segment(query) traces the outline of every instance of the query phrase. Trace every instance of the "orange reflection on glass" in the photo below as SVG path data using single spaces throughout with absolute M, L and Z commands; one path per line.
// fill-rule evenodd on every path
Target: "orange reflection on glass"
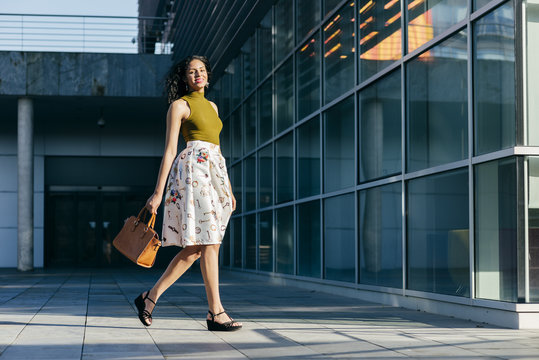
M 360 59 L 369 60 L 398 60 L 401 56 L 401 30 L 399 29 L 383 40 L 375 46 L 367 51 L 360 55 Z
M 369 40 L 373 37 L 379 33 L 377 31 L 373 31 L 367 35 L 360 40 L 360 45 L 363 45 L 365 42 Z
M 416 7 L 420 4 L 424 2 L 424 0 L 416 0 L 414 1 L 408 5 L 408 10 L 411 10 Z
M 401 14 L 400 12 L 398 13 L 397 14 L 386 21 L 385 26 L 388 26 L 400 18 Z
M 340 19 L 341 16 L 339 15 L 337 15 L 333 20 L 328 23 L 328 24 L 324 29 L 324 31 L 326 31 L 332 27 L 335 23 L 336 22 Z
M 362 7 L 359 12 L 361 14 L 366 11 L 370 9 L 374 6 L 374 1 L 370 0 L 367 4 Z
M 324 41 L 324 44 L 326 44 L 333 39 L 333 38 L 342 33 L 341 29 L 338 29 Z
M 331 49 L 325 53 L 324 57 L 327 57 L 337 50 L 342 46 L 341 43 L 339 43 L 336 45 Z
M 397 3 L 398 3 L 399 0 L 392 0 L 390 1 L 384 5 L 384 9 L 386 10 L 390 8 Z
M 431 10 L 429 10 L 414 19 L 409 22 L 408 31 L 408 51 L 412 51 L 429 41 L 433 38 L 432 14 Z M 422 57 L 428 53 L 428 52 L 420 56 Z
M 368 18 L 361 24 L 360 25 L 360 30 L 362 29 L 370 23 L 374 21 L 374 17 L 372 16 Z

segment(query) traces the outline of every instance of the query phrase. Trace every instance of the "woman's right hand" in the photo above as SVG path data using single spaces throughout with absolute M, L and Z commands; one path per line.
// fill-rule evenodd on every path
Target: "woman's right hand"
M 162 198 L 162 196 L 158 196 L 160 195 L 153 193 L 147 201 L 145 207 L 153 214 L 157 214 L 157 209 L 159 208 Z

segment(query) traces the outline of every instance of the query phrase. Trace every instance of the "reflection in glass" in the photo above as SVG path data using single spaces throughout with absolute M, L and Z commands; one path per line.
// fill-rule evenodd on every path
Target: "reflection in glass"
M 326 104 L 354 86 L 354 55 L 355 51 L 354 38 L 354 24 L 355 20 L 354 7 L 347 3 L 336 13 L 332 17 L 327 23 L 323 25 L 323 38 L 324 44 L 323 48 L 324 60 L 324 101 Z
M 244 116 L 243 118 L 244 122 L 243 132 L 244 136 L 244 154 L 248 153 L 254 149 L 256 145 L 256 96 L 252 94 L 245 102 L 243 106 Z
M 493 0 L 473 0 L 474 6 L 474 10 L 478 10 L 479 9 L 487 4 Z
M 294 121 L 294 94 L 292 57 L 276 72 L 276 90 L 277 112 L 276 117 L 277 133 L 279 133 L 291 126 Z
M 270 72 L 272 69 L 272 48 L 273 50 L 272 41 L 272 10 L 271 8 L 264 17 L 260 23 L 257 31 L 258 33 L 258 77 L 259 81 L 263 80 Z
M 233 249 L 234 251 L 233 255 L 234 261 L 233 266 L 238 268 L 242 268 L 242 257 L 243 259 L 242 251 L 243 247 L 242 242 L 242 217 L 237 217 L 232 219 L 233 231 L 234 241 L 234 245 Z
M 231 162 L 231 156 L 232 150 L 230 143 L 231 144 L 230 121 L 231 119 L 232 118 L 228 117 L 226 119 L 222 121 L 223 123 L 223 127 L 220 134 L 220 138 L 219 143 L 221 152 L 227 163 Z
M 319 34 L 318 32 L 302 46 L 297 53 L 297 73 L 298 111 L 298 121 L 321 107 L 320 106 L 320 43 Z
M 324 160 L 324 188 L 325 192 L 333 191 L 355 185 L 355 170 L 354 123 L 354 98 L 351 96 L 330 109 L 324 115 L 324 127 L 325 137 Z
M 360 170 L 360 181 L 366 181 L 394 174 L 401 172 L 401 71 L 397 70 L 361 91 L 359 95 L 360 109 Z
M 234 109 L 240 102 L 242 98 L 242 86 L 243 80 L 241 68 L 241 57 L 237 56 L 232 62 L 230 67 L 231 69 L 231 73 L 232 77 L 231 78 L 232 82 L 231 83 L 232 102 L 231 104 Z
M 256 209 L 256 154 L 253 154 L 244 160 L 244 181 L 245 203 L 245 211 L 250 211 Z
M 527 123 L 525 127 L 527 129 L 526 140 L 526 145 L 539 146 L 539 101 L 536 100 L 539 99 L 539 73 L 539 48 L 537 45 L 537 39 L 539 39 L 539 3 L 530 1 L 526 1 L 526 13 L 525 17 L 526 21 L 526 56 L 525 75 L 527 79 L 526 83 L 527 87 Z
M 400 288 L 402 284 L 402 199 L 401 182 L 391 184 L 366 190 L 360 192 L 359 224 L 360 240 L 360 268 L 359 283 Z
M 293 244 L 294 246 L 293 233 L 293 206 L 287 206 L 289 207 L 281 208 L 276 210 L 276 239 L 277 243 L 276 268 L 277 273 L 293 274 L 294 270 L 294 251 Z
M 279 0 L 275 6 L 275 47 L 276 65 L 292 50 L 294 45 L 293 12 L 293 0 Z
M 320 121 L 318 115 L 299 127 L 297 131 L 297 193 L 299 198 L 320 194 Z
M 409 180 L 407 189 L 408 207 L 407 243 L 408 289 L 451 295 L 469 296 L 469 234 L 468 189 L 468 171 L 465 169 Z
M 246 254 L 245 263 L 245 268 L 250 269 L 256 269 L 256 214 L 252 214 L 245 217 L 245 250 Z
M 513 7 L 511 2 L 508 3 L 483 17 L 474 24 L 474 40 L 475 44 L 474 61 L 474 92 L 475 128 L 475 154 L 482 154 L 513 146 L 516 140 L 515 127 L 515 53 Z
M 475 264 L 476 298 L 516 302 L 518 300 L 517 287 L 517 193 L 516 158 L 509 158 L 480 164 L 475 167 Z
M 324 201 L 325 208 L 324 227 L 324 248 L 325 278 L 338 281 L 355 282 L 355 255 L 356 251 L 355 244 L 355 216 L 354 193 L 329 198 Z
M 242 173 L 241 162 L 232 167 L 231 175 L 232 175 L 231 181 L 232 185 L 232 189 L 234 196 L 236 199 L 236 208 L 235 213 L 242 213 L 242 189 L 243 191 L 242 182 Z
M 341 1 L 342 0 L 324 0 L 324 16 L 331 12 Z
M 411 52 L 440 34 L 456 23 L 465 19 L 467 15 L 467 6 L 468 0 L 408 0 L 407 4 L 408 18 L 408 52 Z
M 321 4 L 320 0 L 297 0 L 296 17 L 296 28 L 297 26 L 296 37 L 298 42 L 308 35 L 321 20 Z
M 243 75 L 244 95 L 248 94 L 253 90 L 256 85 L 256 38 L 254 34 L 246 41 L 241 50 L 243 61 Z
M 267 141 L 273 137 L 273 115 L 272 96 L 273 98 L 272 89 L 272 79 L 270 78 L 263 84 L 259 88 L 257 92 L 258 94 L 258 145 L 262 144 Z
M 400 59 L 402 54 L 401 35 L 401 17 L 400 0 L 389 0 L 381 1 L 361 0 L 358 5 L 359 13 L 360 65 L 360 79 L 363 81 L 389 65 L 396 60 Z
M 259 269 L 263 271 L 273 271 L 273 214 L 271 210 L 259 213 L 259 237 L 260 241 L 259 250 Z
M 230 262 L 231 248 L 230 250 L 231 243 L 230 236 L 231 230 L 231 226 L 229 226 L 226 231 L 223 238 L 221 245 L 222 256 L 222 260 L 221 265 L 224 266 L 228 267 L 230 266 Z
M 228 72 L 230 67 L 229 65 L 225 72 L 222 76 L 220 81 L 221 83 L 220 90 L 221 98 L 219 108 L 218 107 L 221 118 L 228 116 L 231 110 L 231 77 L 232 75 Z
M 231 124 L 232 128 L 232 161 L 238 160 L 243 156 L 242 147 L 242 137 L 241 114 L 241 108 L 239 108 L 231 114 L 230 119 Z
M 259 198 L 259 203 L 258 207 L 261 208 L 272 205 L 273 203 L 273 147 L 271 143 L 269 145 L 261 149 L 258 153 L 258 164 Z
M 321 243 L 320 204 L 319 200 L 309 202 L 297 205 L 297 225 L 298 229 L 297 233 L 298 239 L 298 275 L 319 278 L 321 277 Z
M 468 156 L 467 105 L 467 35 L 465 31 L 461 31 L 442 43 L 424 53 L 408 63 L 407 72 L 408 96 L 408 113 L 407 123 L 408 135 L 407 170 L 413 171 L 446 163 L 462 160 Z
M 539 302 L 539 157 L 527 157 L 528 167 L 528 180 L 527 178 L 529 192 L 527 201 L 528 223 L 528 243 L 529 251 L 528 255 L 529 261 L 529 293 L 530 301 L 535 302 Z
M 293 187 L 294 183 L 293 172 L 293 141 L 292 132 L 276 141 L 276 202 L 280 203 L 293 200 Z

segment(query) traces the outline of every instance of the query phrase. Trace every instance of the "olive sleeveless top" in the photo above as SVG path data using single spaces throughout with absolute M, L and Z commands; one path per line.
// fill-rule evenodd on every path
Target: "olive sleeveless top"
M 215 110 L 209 101 L 205 98 L 203 93 L 195 92 L 190 92 L 190 93 L 181 97 L 184 100 L 188 103 L 190 110 L 190 116 L 181 124 L 181 132 L 186 142 L 194 140 L 199 140 L 208 142 L 219 145 L 219 135 L 223 125 Z

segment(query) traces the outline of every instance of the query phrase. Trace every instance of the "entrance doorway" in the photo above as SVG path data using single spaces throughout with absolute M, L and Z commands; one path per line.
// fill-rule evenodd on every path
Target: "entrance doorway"
M 53 189 L 47 192 L 45 203 L 46 210 L 45 243 L 45 266 L 85 266 L 94 267 L 127 266 L 133 264 L 112 246 L 112 241 L 123 225 L 125 219 L 132 215 L 136 216 L 147 200 L 148 191 L 129 192 L 116 189 L 99 189 L 93 190 L 61 187 L 63 189 Z M 159 224 L 154 227 L 159 230 Z

